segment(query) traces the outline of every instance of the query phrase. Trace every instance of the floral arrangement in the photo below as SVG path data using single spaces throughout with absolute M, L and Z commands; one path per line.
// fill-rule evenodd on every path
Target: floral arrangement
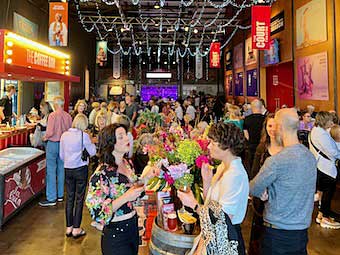
M 147 109 L 141 113 L 137 120 L 137 127 L 139 127 L 139 131 L 153 133 L 157 127 L 161 126 L 164 120 L 164 117 L 160 114 L 152 112 L 149 110 Z
M 201 148 L 197 142 L 192 140 L 187 139 L 182 141 L 178 144 L 178 145 L 176 153 L 179 160 L 181 162 L 185 163 L 189 166 L 191 166 L 195 164 L 195 161 L 198 156 L 201 155 L 202 151 Z

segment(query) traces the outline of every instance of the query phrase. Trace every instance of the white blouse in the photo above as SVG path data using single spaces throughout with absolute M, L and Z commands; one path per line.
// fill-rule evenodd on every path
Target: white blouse
M 239 157 L 232 161 L 229 168 L 217 182 L 213 185 L 209 191 L 210 193 L 210 199 L 216 201 L 221 204 L 224 212 L 231 216 L 231 220 L 233 225 L 241 224 L 244 219 L 246 213 L 248 201 L 249 189 L 249 182 L 247 173 L 242 163 L 241 159 Z M 223 163 L 218 166 L 218 170 L 224 167 Z

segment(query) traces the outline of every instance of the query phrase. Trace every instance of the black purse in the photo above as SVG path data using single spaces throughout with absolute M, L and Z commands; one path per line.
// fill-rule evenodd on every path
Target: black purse
M 82 161 L 87 161 L 90 156 L 87 150 L 85 149 L 87 148 L 83 148 L 83 131 L 81 131 L 81 143 L 82 153 L 81 157 Z

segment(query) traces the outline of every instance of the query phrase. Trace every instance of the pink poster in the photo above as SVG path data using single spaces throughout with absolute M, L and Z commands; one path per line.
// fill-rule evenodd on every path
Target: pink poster
M 309 100 L 329 100 L 328 79 L 328 61 L 327 52 L 324 52 L 316 54 L 299 58 L 298 59 L 297 64 L 298 84 L 298 88 L 299 98 Z

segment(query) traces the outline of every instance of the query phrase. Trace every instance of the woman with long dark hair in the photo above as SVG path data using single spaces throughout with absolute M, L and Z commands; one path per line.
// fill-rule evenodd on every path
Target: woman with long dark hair
M 104 225 L 101 241 L 102 255 L 109 255 L 115 254 L 134 255 L 138 255 L 138 243 L 139 237 L 138 233 L 137 216 L 132 203 L 141 195 L 144 190 L 144 185 L 137 182 L 137 177 L 134 172 L 131 162 L 127 160 L 126 156 L 130 148 L 129 139 L 127 135 L 127 129 L 124 125 L 118 124 L 112 124 L 104 128 L 99 135 L 99 165 L 97 169 L 90 179 L 89 189 L 86 200 L 86 204 L 90 211 L 92 218 L 99 223 Z
M 274 118 L 274 114 L 270 113 L 265 120 L 263 126 L 260 143 L 258 146 L 256 151 L 250 176 L 250 179 L 254 178 L 257 174 L 267 158 L 276 154 L 283 149 L 282 144 L 278 143 L 276 139 L 276 124 Z M 260 198 L 252 197 L 252 203 L 254 212 L 252 222 L 251 234 L 248 255 L 261 255 L 261 246 L 264 230 L 263 222 L 263 218 L 264 202 L 259 199 Z

